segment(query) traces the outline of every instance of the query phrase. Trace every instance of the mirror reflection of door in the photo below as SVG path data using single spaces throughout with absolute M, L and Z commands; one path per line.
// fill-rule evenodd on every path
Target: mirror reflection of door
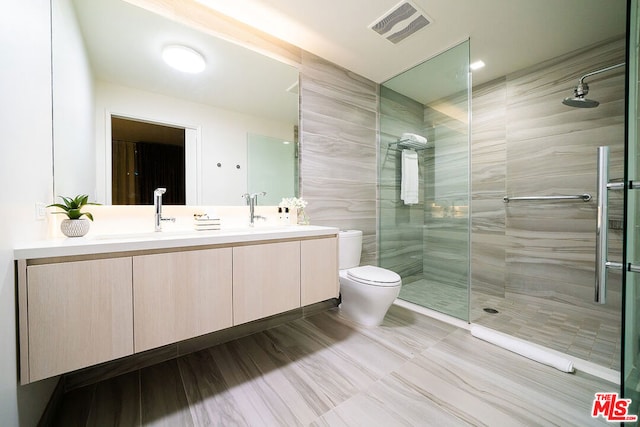
M 259 204 L 264 205 L 277 205 L 285 198 L 296 197 L 298 193 L 296 184 L 298 180 L 297 165 L 297 144 L 291 141 L 263 135 L 248 133 L 247 153 L 248 161 L 247 185 L 249 193 L 266 192 L 266 195 L 260 197 Z
M 185 185 L 185 129 L 113 116 L 111 120 L 112 134 L 112 205 L 126 205 L 153 204 L 153 192 L 155 188 L 164 187 L 168 190 L 163 197 L 163 204 L 184 205 L 186 200 Z

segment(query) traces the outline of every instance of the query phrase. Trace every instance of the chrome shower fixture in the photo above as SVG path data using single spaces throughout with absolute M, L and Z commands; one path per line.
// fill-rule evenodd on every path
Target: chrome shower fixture
M 612 70 L 625 65 L 625 62 L 588 73 L 580 77 L 578 85 L 574 89 L 574 96 L 565 98 L 562 102 L 564 104 L 571 107 L 584 108 L 593 108 L 598 106 L 600 102 L 585 98 L 589 91 L 589 85 L 583 80 L 586 78 L 598 74 Z

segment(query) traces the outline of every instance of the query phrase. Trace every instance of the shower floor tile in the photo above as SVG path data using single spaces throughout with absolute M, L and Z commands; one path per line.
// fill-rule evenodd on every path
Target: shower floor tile
M 462 320 L 468 320 L 468 289 L 453 285 L 444 285 L 438 282 L 432 281 L 425 279 L 419 279 L 414 281 L 406 280 L 410 283 L 404 283 L 405 279 L 403 279 L 403 284 L 400 293 L 399 298 L 440 312 Z
M 620 370 L 621 332 L 615 325 L 620 322 L 616 319 L 594 317 L 593 310 L 572 308 L 567 310 L 567 305 L 559 302 L 521 295 L 513 298 L 503 298 L 474 293 L 472 301 L 471 321 L 496 330 L 600 365 L 615 370 Z M 483 311 L 484 306 L 499 310 L 499 314 L 489 314 Z
M 503 298 L 476 293 L 472 293 L 471 321 L 496 330 L 600 365 L 615 370 L 620 370 L 621 333 L 618 319 L 606 318 L 594 314 L 592 310 L 573 307 L 568 308 L 565 303 L 534 297 L 520 295 L 507 298 Z M 446 285 L 417 276 L 403 278 L 403 284 L 399 298 L 460 319 L 469 320 L 469 315 L 467 289 L 453 285 Z M 493 308 L 498 310 L 499 314 L 488 314 L 483 308 Z

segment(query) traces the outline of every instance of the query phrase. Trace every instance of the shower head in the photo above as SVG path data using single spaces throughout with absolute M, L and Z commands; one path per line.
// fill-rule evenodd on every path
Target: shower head
M 584 80 L 585 78 L 617 68 L 625 65 L 625 62 L 618 64 L 588 73 L 581 77 L 578 84 L 574 90 L 574 96 L 565 98 L 562 102 L 564 104 L 571 107 L 584 108 L 593 108 L 599 105 L 598 101 L 587 99 L 584 97 L 589 93 L 589 88 L 587 84 Z
M 562 102 L 566 105 L 571 107 L 584 108 L 593 108 L 598 106 L 599 102 L 594 100 L 586 99 L 585 96 L 589 93 L 589 88 L 587 84 L 581 81 L 574 90 L 574 96 L 565 98 Z
M 563 100 L 563 104 L 571 107 L 584 108 L 593 108 L 598 106 L 599 102 L 594 100 L 588 99 L 583 98 L 585 97 L 568 97 Z

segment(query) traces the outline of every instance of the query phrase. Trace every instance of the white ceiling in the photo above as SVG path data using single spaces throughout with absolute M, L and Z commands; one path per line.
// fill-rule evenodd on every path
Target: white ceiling
M 471 42 L 471 62 L 481 58 L 488 66 L 474 74 L 474 83 L 483 82 L 620 34 L 625 34 L 626 0 L 411 0 L 434 22 L 395 46 L 367 27 L 400 2 L 396 0 L 198 0 L 201 3 L 291 43 L 379 83 L 384 81 L 469 38 Z
M 475 85 L 563 54 L 624 33 L 626 0 L 411 0 L 434 22 L 396 45 L 383 38 L 368 27 L 400 2 L 391 0 L 195 0 L 282 39 L 372 80 L 381 83 L 470 38 L 471 62 L 481 58 L 488 66 L 472 74 Z M 292 67 L 170 21 L 120 0 L 73 0 L 75 5 L 95 75 L 105 80 L 225 108 L 297 123 L 297 96 L 285 90 L 297 81 L 297 71 Z M 199 75 L 184 75 L 168 69 L 159 59 L 162 46 L 176 42 L 186 44 L 203 53 L 208 63 L 207 71 Z

